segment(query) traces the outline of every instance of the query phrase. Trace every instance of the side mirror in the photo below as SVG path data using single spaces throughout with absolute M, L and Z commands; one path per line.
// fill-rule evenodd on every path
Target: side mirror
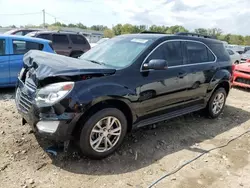
M 148 69 L 159 70 L 163 70 L 167 69 L 168 65 L 167 66 L 167 61 L 162 59 L 152 59 L 154 60 L 150 60 L 149 63 L 145 63 L 143 66 L 144 69 Z

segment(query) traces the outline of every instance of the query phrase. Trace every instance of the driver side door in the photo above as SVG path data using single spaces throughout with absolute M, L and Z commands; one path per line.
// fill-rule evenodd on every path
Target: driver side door
M 163 59 L 167 61 L 168 65 L 167 70 L 143 70 L 143 65 L 142 66 L 141 74 L 141 78 L 144 84 L 140 86 L 139 92 L 140 94 L 139 99 L 140 101 L 138 110 L 141 117 L 146 119 L 152 117 L 162 114 L 166 113 L 177 107 L 183 103 L 186 99 L 185 94 L 188 84 L 190 75 L 187 74 L 183 66 L 185 60 L 183 52 L 183 46 L 182 41 L 165 41 L 154 50 L 150 54 L 142 64 L 146 64 L 151 60 L 156 59 Z

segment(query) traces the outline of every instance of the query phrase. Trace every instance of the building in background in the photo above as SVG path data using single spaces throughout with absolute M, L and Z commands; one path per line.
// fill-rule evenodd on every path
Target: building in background
M 88 39 L 89 43 L 95 43 L 101 39 L 102 37 L 103 39 L 104 33 L 102 31 L 98 31 L 85 29 L 75 28 L 66 27 L 62 27 L 60 30 L 64 31 L 77 32 L 81 33 L 82 34 Z

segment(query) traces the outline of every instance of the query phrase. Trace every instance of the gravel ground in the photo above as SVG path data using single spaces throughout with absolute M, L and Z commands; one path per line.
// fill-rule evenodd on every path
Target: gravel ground
M 227 105 L 223 113 L 219 118 L 214 120 L 208 119 L 200 113 L 189 114 L 155 126 L 152 126 L 137 130 L 127 136 L 123 145 L 116 153 L 108 158 L 101 161 L 90 160 L 80 155 L 78 151 L 74 149 L 67 153 L 59 152 L 57 156 L 53 156 L 45 152 L 44 149 L 53 144 L 34 135 L 28 125 L 21 126 L 21 119 L 16 111 L 13 96 L 13 90 L 0 89 L 0 141 L 1 145 L 0 150 L 0 187 L 6 188 L 19 187 L 40 187 L 44 188 L 53 187 L 70 187 L 74 188 L 91 187 L 120 187 L 124 188 L 129 187 L 142 188 L 147 187 L 155 180 L 208 149 L 221 145 L 244 132 L 250 128 L 250 91 L 244 90 L 232 89 L 227 101 Z M 249 176 L 250 166 L 250 134 L 246 134 L 225 147 L 211 152 L 203 156 L 174 174 L 168 177 L 154 187 L 180 188 L 213 187 L 250 187 L 250 180 Z

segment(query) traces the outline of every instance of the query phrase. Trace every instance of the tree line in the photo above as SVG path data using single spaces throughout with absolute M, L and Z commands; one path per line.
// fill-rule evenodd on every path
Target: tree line
M 123 34 L 135 33 L 139 33 L 147 30 L 148 31 L 165 33 L 170 34 L 174 34 L 180 32 L 191 32 L 204 35 L 210 35 L 215 36 L 220 40 L 228 42 L 229 44 L 246 45 L 250 45 L 250 36 L 246 36 L 231 34 L 224 34 L 222 30 L 219 28 L 212 28 L 208 29 L 204 28 L 198 28 L 193 31 L 190 31 L 182 26 L 178 25 L 170 26 L 163 26 L 151 25 L 152 26 L 148 27 L 145 25 L 120 24 L 115 25 L 111 28 L 108 27 L 104 25 L 94 25 L 90 27 L 88 27 L 85 25 L 81 23 L 73 24 L 74 23 L 66 24 L 59 22 L 55 22 L 57 23 L 50 24 L 46 24 L 47 29 L 60 29 L 60 27 L 75 27 L 83 29 L 89 29 L 97 31 L 101 31 L 104 32 L 104 37 L 112 38 L 112 37 Z M 37 27 L 42 27 L 41 25 L 37 26 L 33 25 L 22 26 L 24 27 L 30 27 L 28 28 L 34 27 L 39 28 Z M 10 27 L 14 28 L 17 27 L 13 25 Z

